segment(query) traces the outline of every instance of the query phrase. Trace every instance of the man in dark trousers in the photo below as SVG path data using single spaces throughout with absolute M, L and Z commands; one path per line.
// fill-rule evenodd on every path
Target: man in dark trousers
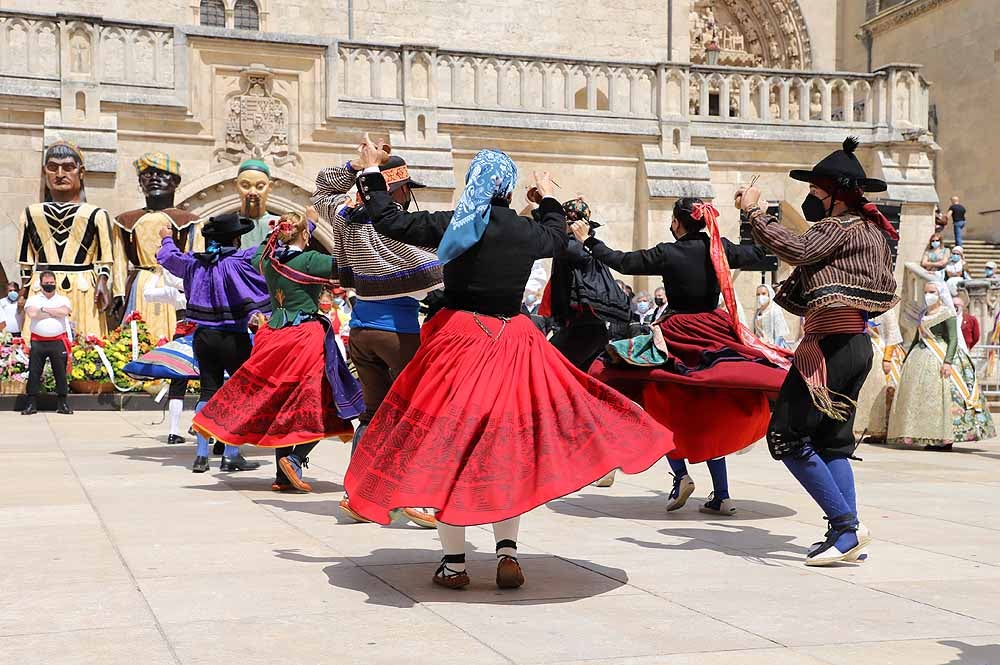
M 591 257 L 580 242 L 571 236 L 566 251 L 553 260 L 552 275 L 543 303 L 542 314 L 553 318 L 558 328 L 550 342 L 576 367 L 585 372 L 609 342 L 609 326 L 627 326 L 629 318 L 629 299 L 615 282 L 608 269 Z M 581 197 L 562 204 L 568 221 L 583 221 L 589 224 L 591 236 L 601 225 L 591 219 L 591 208 Z
M 962 246 L 963 243 L 964 229 L 966 225 L 966 208 L 960 204 L 959 196 L 951 196 L 951 203 L 946 216 L 953 226 L 956 246 Z
M 30 324 L 31 335 L 29 361 L 29 374 L 27 390 L 28 401 L 21 415 L 31 415 L 37 412 L 37 398 L 41 385 L 42 375 L 46 361 L 50 362 L 56 385 L 58 400 L 57 412 L 61 414 L 71 414 L 72 410 L 67 403 L 68 388 L 67 375 L 67 366 L 70 359 L 70 347 L 68 318 L 72 311 L 71 303 L 66 296 L 56 293 L 56 275 L 48 270 L 41 272 L 40 281 L 41 293 L 33 295 L 26 300 L 24 309 Z

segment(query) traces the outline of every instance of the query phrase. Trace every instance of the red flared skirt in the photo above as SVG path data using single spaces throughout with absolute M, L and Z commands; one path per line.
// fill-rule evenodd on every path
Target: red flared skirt
M 229 378 L 195 417 L 192 425 L 197 431 L 230 445 L 251 444 L 264 447 L 283 447 L 312 442 L 325 438 L 351 439 L 353 432 L 352 424 L 338 417 L 331 388 L 325 374 L 325 330 L 321 323 L 315 321 L 278 329 L 263 328 L 257 333 L 252 354 L 240 369 Z
M 573 367 L 544 337 L 526 315 L 513 317 L 497 340 L 487 335 L 471 313 L 443 309 L 423 328 L 421 348 L 395 382 L 354 452 L 345 480 L 352 508 L 368 519 L 387 525 L 391 509 L 411 506 L 434 507 L 440 520 L 452 525 L 474 525 L 494 522 L 520 515 L 548 501 L 576 491 L 618 467 L 626 473 L 641 473 L 673 449 L 672 435 L 628 399 Z M 501 320 L 479 315 L 478 319 L 495 337 L 501 328 Z
M 606 364 L 600 360 L 591 367 L 590 374 L 638 402 L 649 414 L 673 433 L 676 449 L 668 456 L 697 463 L 734 453 L 765 437 L 770 417 L 769 399 L 776 396 L 787 372 L 766 362 L 762 352 L 741 342 L 733 331 L 728 315 L 722 309 L 707 313 L 673 315 L 661 322 L 660 327 L 671 359 L 669 368 L 644 368 Z

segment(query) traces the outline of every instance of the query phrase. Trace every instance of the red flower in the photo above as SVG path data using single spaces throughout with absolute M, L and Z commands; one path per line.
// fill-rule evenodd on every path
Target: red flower
M 122 323 L 125 324 L 131 323 L 133 321 L 143 321 L 142 316 L 138 310 L 132 312 L 129 316 L 124 319 Z
M 103 348 L 105 345 L 105 341 L 93 335 L 88 335 L 85 340 L 86 343 L 92 346 L 98 346 Z

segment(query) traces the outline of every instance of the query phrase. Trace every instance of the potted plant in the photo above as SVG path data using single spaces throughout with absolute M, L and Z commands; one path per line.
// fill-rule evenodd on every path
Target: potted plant
M 105 346 L 104 340 L 92 335 L 76 343 L 72 349 L 72 368 L 70 374 L 70 388 L 74 393 L 91 394 L 103 394 L 115 391 L 114 384 L 110 381 L 102 360 L 97 349 Z
M 8 331 L 0 331 L 0 394 L 22 394 L 26 392 L 28 373 L 28 356 L 23 341 L 19 338 L 15 339 Z

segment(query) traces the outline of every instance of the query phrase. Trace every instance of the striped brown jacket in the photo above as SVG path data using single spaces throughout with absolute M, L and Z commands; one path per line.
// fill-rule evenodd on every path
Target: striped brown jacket
M 898 301 L 891 253 L 884 231 L 856 215 L 827 218 L 816 223 L 805 233 L 798 235 L 764 212 L 757 212 L 751 217 L 754 240 L 796 268 L 775 295 L 775 302 L 791 313 L 802 316 L 818 307 L 843 306 L 856 308 L 876 316 L 890 310 Z

